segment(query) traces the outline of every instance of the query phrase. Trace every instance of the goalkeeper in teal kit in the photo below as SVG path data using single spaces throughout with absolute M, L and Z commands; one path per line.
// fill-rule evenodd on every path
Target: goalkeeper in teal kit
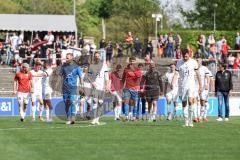
M 73 55 L 72 53 L 68 53 L 66 56 L 66 63 L 61 67 L 60 74 L 62 75 L 63 79 L 62 89 L 64 104 L 65 102 L 65 109 L 67 117 L 67 121 L 66 124 L 74 124 L 77 110 L 76 112 L 76 105 L 77 95 L 78 83 L 79 81 L 81 85 L 82 83 L 82 75 L 83 73 L 81 67 L 78 66 L 73 60 Z

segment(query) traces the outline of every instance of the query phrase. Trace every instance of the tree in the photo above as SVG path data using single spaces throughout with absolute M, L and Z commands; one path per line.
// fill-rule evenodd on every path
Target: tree
M 216 21 L 216 29 L 219 30 L 235 30 L 240 29 L 240 25 L 239 21 L 240 17 L 239 11 L 240 1 L 238 0 L 230 0 L 226 1 L 218 0 L 210 0 L 212 1 L 204 0 L 196 0 L 196 9 L 191 11 L 185 12 L 181 10 L 184 15 L 192 28 L 213 29 L 214 27 L 214 11 L 215 9 Z
M 3 0 L 5 1 L 0 1 L 0 13 L 2 14 L 6 14 L 6 13 L 10 14 L 17 13 L 19 9 L 19 6 L 15 3 L 10 0 Z
M 89 4 L 87 4 L 89 11 L 91 14 L 96 16 L 100 18 L 101 18 L 102 22 L 102 30 L 104 40 L 106 37 L 106 27 L 105 20 L 110 18 L 113 14 L 113 0 L 91 0 L 86 2 Z
M 19 7 L 18 13 L 25 14 L 73 14 L 72 9 L 73 11 L 72 3 L 74 2 L 71 0 L 11 0 L 16 3 Z
M 158 0 L 124 0 L 126 1 L 119 0 L 115 0 L 115 2 L 114 6 L 116 6 L 115 9 L 115 13 L 118 13 L 118 15 L 128 20 L 128 24 L 125 28 L 133 30 L 133 32 L 138 32 L 143 33 L 144 37 L 146 38 L 151 34 L 153 34 L 154 22 L 152 15 L 154 13 L 161 13 L 160 4 Z

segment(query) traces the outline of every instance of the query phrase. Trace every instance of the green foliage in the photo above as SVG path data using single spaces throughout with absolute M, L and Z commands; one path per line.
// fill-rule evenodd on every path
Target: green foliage
M 200 28 L 204 29 L 209 30 L 214 28 L 214 21 L 213 23 L 214 15 L 214 8 L 216 12 L 216 26 L 217 30 L 235 30 L 240 29 L 240 25 L 239 21 L 240 17 L 239 11 L 240 1 L 238 0 L 224 0 L 226 1 L 220 0 L 213 0 L 209 1 L 205 0 L 196 0 L 196 10 L 189 12 L 183 12 L 183 13 L 187 18 L 188 22 L 190 23 L 192 28 L 198 28 L 200 25 Z
M 18 13 L 19 9 L 19 8 L 18 4 L 17 4 L 10 0 L 1 0 L 0 3 L 0 14 L 4 14 L 9 13 L 9 14 Z M 2 21 L 1 23 L 3 23 Z

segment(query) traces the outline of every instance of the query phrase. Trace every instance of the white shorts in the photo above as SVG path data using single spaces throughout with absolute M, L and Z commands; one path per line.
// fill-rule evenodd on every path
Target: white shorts
M 32 102 L 36 102 L 37 99 L 42 99 L 42 93 L 40 92 L 35 92 L 31 94 L 31 98 Z
M 191 88 L 181 88 L 181 90 L 180 94 L 181 92 L 180 96 L 182 101 L 187 101 L 189 97 L 194 98 L 196 93 L 196 89 L 193 87 Z
M 121 93 L 117 91 L 112 91 L 114 92 L 111 92 L 113 96 L 113 102 L 116 102 L 120 104 L 122 103 L 122 99 L 121 95 L 123 95 Z
M 50 92 L 45 92 L 44 94 L 43 92 L 42 98 L 45 100 L 51 100 L 52 98 L 52 93 Z
M 18 102 L 21 103 L 28 104 L 30 96 L 30 93 L 28 93 L 18 92 L 17 94 Z
M 200 96 L 200 99 L 206 101 L 208 101 L 209 90 L 203 90 Z
M 172 99 L 175 103 L 178 99 L 178 91 L 176 90 L 173 90 L 169 91 L 166 95 L 167 100 L 171 101 Z

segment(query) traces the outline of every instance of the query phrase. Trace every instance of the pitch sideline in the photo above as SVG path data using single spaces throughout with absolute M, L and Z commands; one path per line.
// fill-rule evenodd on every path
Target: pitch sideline
M 83 126 L 81 125 L 64 126 L 60 127 L 61 126 L 57 127 L 46 127 L 40 128 L 42 127 L 34 128 L 0 128 L 0 131 L 4 131 L 19 130 L 36 130 L 51 129 L 58 129 L 73 128 L 82 128 L 95 127 L 102 126 L 108 124 L 105 122 L 100 122 L 100 124 L 98 125 L 91 125 L 91 124 Z

